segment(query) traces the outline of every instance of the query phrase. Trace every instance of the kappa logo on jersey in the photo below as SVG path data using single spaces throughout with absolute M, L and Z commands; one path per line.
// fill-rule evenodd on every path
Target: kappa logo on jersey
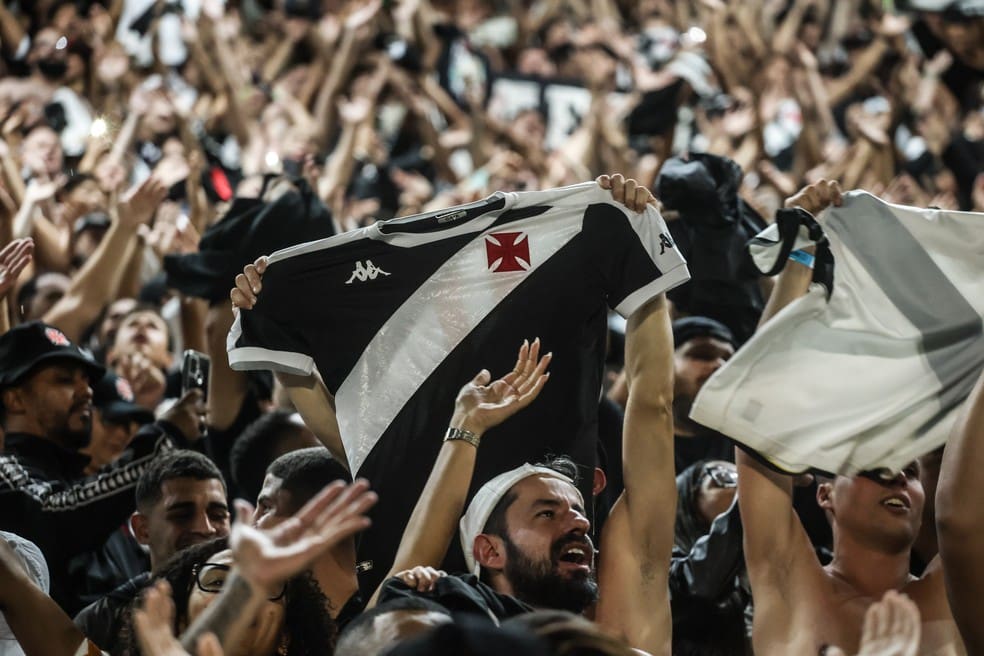
M 375 266 L 370 260 L 366 259 L 365 264 L 361 262 L 357 262 L 351 277 L 347 280 L 345 284 L 351 284 L 356 280 L 363 282 L 370 280 L 374 280 L 381 275 L 388 276 L 391 274 Z
M 531 269 L 531 261 L 528 234 L 521 232 L 510 232 L 506 233 L 494 233 L 486 236 L 485 241 L 489 271 L 494 272 L 506 272 L 525 271 Z
M 69 346 L 70 343 L 67 337 L 60 331 L 54 328 L 48 327 L 44 332 L 47 339 L 53 344 L 57 346 Z

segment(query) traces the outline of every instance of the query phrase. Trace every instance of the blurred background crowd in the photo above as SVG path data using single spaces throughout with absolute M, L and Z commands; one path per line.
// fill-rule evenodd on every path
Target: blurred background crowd
M 284 452 L 319 443 L 292 416 L 271 377 L 233 373 L 225 361 L 225 338 L 233 318 L 227 299 L 232 277 L 257 256 L 298 241 L 353 230 L 373 222 L 472 201 L 496 191 L 538 190 L 581 182 L 615 170 L 638 180 L 658 196 L 676 242 L 692 264 L 693 281 L 670 295 L 676 310 L 725 322 L 737 347 L 753 333 L 766 296 L 757 273 L 743 272 L 734 255 L 802 185 L 828 178 L 899 204 L 984 212 L 984 3 L 980 0 L 76 0 L 0 0 L 0 294 L 7 298 L 2 328 L 40 318 L 102 361 L 133 389 L 98 391 L 88 473 L 115 461 L 152 412 L 173 424 L 220 468 L 232 495 L 257 498 L 268 463 Z M 276 204 L 284 180 L 303 192 L 307 231 L 267 239 L 244 223 L 223 227 L 222 217 L 247 217 L 249 198 Z M 201 442 L 194 399 L 179 401 L 178 354 L 189 347 L 213 357 L 213 394 L 208 403 L 208 436 Z M 71 614 L 147 566 L 101 569 L 90 560 L 73 564 L 78 587 L 55 598 Z M 123 398 L 142 409 L 113 416 L 111 404 Z M 676 469 L 732 451 L 700 452 Z M 610 399 L 624 403 L 624 390 L 614 385 Z M 706 532 L 714 511 L 694 535 Z

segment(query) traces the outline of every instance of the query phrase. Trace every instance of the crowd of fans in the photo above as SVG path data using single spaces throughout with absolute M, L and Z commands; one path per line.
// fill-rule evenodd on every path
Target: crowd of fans
M 788 493 L 818 561 L 848 580 L 854 573 L 833 506 L 815 503 L 840 483 L 785 479 L 687 416 L 700 386 L 768 319 L 807 290 L 808 269 L 766 278 L 744 265 L 744 246 L 785 204 L 816 213 L 840 201 L 840 190 L 863 189 L 891 203 L 984 213 L 984 4 L 976 0 L 534 0 L 0 0 L 0 612 L 0 654 L 500 654 L 630 654 L 816 653 L 984 653 L 980 604 L 944 585 L 939 546 L 981 544 L 935 492 L 952 501 L 981 458 L 984 392 L 979 384 L 951 462 L 934 452 L 895 478 L 896 486 L 927 491 L 903 560 L 877 560 L 870 569 L 902 567 L 899 584 L 846 585 L 837 594 L 859 597 L 836 619 L 803 602 L 818 624 L 851 626 L 799 640 L 777 628 L 777 606 L 791 603 L 789 628 L 806 621 L 783 593 L 770 592 L 775 555 L 801 537 L 774 538 L 787 524 L 752 500 Z M 460 434 L 444 445 L 386 578 L 366 587 L 356 541 L 377 498 L 330 446 L 339 443 L 323 385 L 229 367 L 226 339 L 237 312 L 249 312 L 262 289 L 263 255 L 291 245 L 485 197 L 495 191 L 536 191 L 582 182 L 616 171 L 625 175 L 598 179 L 624 206 L 641 211 L 654 194 L 694 278 L 628 321 L 610 320 L 608 378 L 598 414 L 604 457 L 595 501 L 581 499 L 570 460 L 503 474 L 503 489 L 471 533 L 470 577 L 439 570 L 463 514 L 462 535 L 477 502 L 465 503 L 481 433 L 536 401 L 550 361 L 537 342 L 522 345 L 514 372 L 495 380 L 486 371 L 463 388 L 453 412 Z M 565 527 L 550 561 L 579 584 L 550 588 L 517 565 L 497 569 L 497 548 L 522 564 L 498 499 L 552 494 Z M 190 349 L 211 356 L 207 390 L 183 386 L 181 354 Z M 638 406 L 673 451 L 639 446 Z M 648 483 L 677 476 L 675 495 Z M 668 468 L 620 466 L 624 456 Z M 906 588 L 910 570 L 927 585 Z M 962 580 L 984 583 L 980 570 Z

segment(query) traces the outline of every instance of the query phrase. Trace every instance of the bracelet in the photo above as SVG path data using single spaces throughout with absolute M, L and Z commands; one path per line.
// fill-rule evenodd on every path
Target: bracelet
M 478 448 L 480 441 L 480 436 L 470 431 L 453 427 L 449 427 L 443 441 L 462 440 L 477 448 Z
M 789 260 L 795 261 L 808 268 L 813 269 L 815 261 L 815 256 L 803 250 L 798 249 L 791 252 L 789 256 Z

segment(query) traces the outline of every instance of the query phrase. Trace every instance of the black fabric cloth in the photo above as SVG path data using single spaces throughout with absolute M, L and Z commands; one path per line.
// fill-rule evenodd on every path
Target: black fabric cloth
M 714 431 L 709 431 L 696 436 L 685 436 L 675 435 L 674 442 L 675 475 L 678 475 L 695 463 L 704 460 L 720 460 L 728 462 L 734 462 L 734 442 L 729 438 Z
M 730 328 L 740 345 L 755 332 L 765 301 L 757 281 L 760 276 L 746 248 L 748 240 L 766 227 L 766 222 L 738 196 L 743 174 L 739 165 L 730 159 L 707 154 L 692 153 L 687 160 L 677 157 L 667 160 L 656 181 L 656 195 L 667 209 L 679 212 L 679 219 L 667 222 L 673 239 L 688 262 L 691 273 L 691 281 L 667 293 L 681 313 L 715 318 Z
M 671 560 L 669 583 L 673 624 L 673 654 L 729 655 L 751 653 L 746 636 L 745 611 L 750 602 L 750 591 L 743 581 L 744 564 L 742 542 L 743 534 L 737 502 L 728 511 L 715 519 L 708 533 L 690 542 L 689 537 L 677 533 Z
M 499 628 L 473 617 L 456 618 L 453 623 L 440 625 L 432 630 L 397 645 L 385 653 L 391 656 L 501 656 L 505 654 L 512 656 L 548 656 L 551 652 L 546 641 L 525 630 L 515 627 Z
M 532 607 L 512 596 L 501 594 L 482 582 L 474 574 L 465 575 L 449 575 L 438 579 L 432 592 L 419 592 L 403 583 L 399 578 L 391 578 L 385 581 L 380 592 L 379 605 L 391 600 L 402 598 L 421 597 L 439 604 L 452 613 L 472 613 L 488 618 L 493 618 L 498 622 L 533 611 Z
M 132 535 L 127 522 L 124 522 L 109 538 L 101 549 L 76 556 L 70 561 L 69 570 L 73 586 L 83 603 L 91 603 L 99 600 L 129 580 L 150 570 L 150 557 Z
M 68 568 L 71 557 L 99 548 L 135 508 L 134 489 L 140 475 L 157 454 L 174 449 L 177 438 L 166 432 L 166 424 L 156 422 L 140 429 L 127 451 L 116 463 L 89 477 L 82 475 L 89 458 L 37 436 L 14 433 L 6 434 L 6 452 L 0 456 L 0 528 L 20 535 L 38 545 L 47 560 L 51 576 L 51 596 L 68 614 L 73 615 L 84 605 L 71 585 Z
M 122 654 L 125 646 L 120 641 L 133 602 L 144 589 L 152 584 L 153 580 L 152 574 L 148 571 L 137 575 L 116 588 L 102 598 L 83 608 L 74 618 L 75 625 L 93 642 L 103 650 L 114 656 Z
M 339 636 L 348 624 L 362 613 L 365 608 L 365 602 L 360 594 L 356 591 L 346 602 L 342 607 L 335 619 L 335 623 L 337 627 Z
M 296 244 L 321 239 L 335 234 L 334 224 L 329 210 L 302 178 L 295 181 L 296 190 L 288 192 L 272 202 L 255 199 L 236 199 L 223 219 L 206 230 L 199 244 L 199 252 L 185 255 L 167 255 L 164 262 L 168 285 L 188 295 L 203 298 L 213 303 L 226 300 L 235 278 L 245 266 L 259 257 Z
M 688 273 L 655 210 L 632 216 L 593 182 L 554 191 L 496 194 L 475 203 L 375 224 L 368 228 L 286 251 L 271 259 L 256 307 L 240 314 L 230 334 L 230 365 L 235 369 L 272 369 L 305 375 L 316 367 L 336 401 L 336 412 L 353 469 L 372 481 L 381 498 L 370 514 L 374 522 L 359 545 L 359 561 L 373 560 L 373 568 L 359 576 L 364 595 L 375 589 L 392 562 L 403 529 L 436 458 L 448 419 L 460 386 L 484 367 L 494 372 L 508 371 L 515 363 L 517 345 L 536 335 L 553 354 L 552 383 L 544 388 L 534 412 L 520 413 L 490 431 L 476 465 L 470 495 L 489 479 L 524 462 L 540 462 L 549 454 L 566 454 L 580 466 L 582 496 L 590 499 L 597 454 L 598 393 L 602 386 L 609 306 L 628 316 L 659 293 L 683 281 Z M 455 540 L 443 565 L 446 571 L 465 571 L 460 547 Z

